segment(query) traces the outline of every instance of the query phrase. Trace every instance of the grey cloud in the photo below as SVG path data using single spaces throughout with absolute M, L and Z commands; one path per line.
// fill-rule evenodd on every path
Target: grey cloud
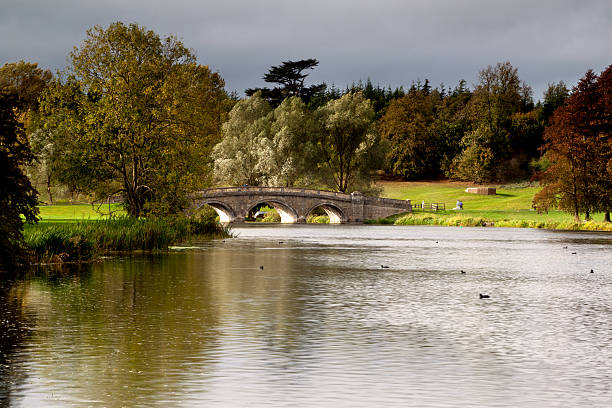
M 572 85 L 589 67 L 599 71 L 612 62 L 609 51 L 612 44 L 612 7 L 608 0 L 550 0 L 532 1 L 451 0 L 407 1 L 315 0 L 151 1 L 0 0 L 0 62 L 22 59 L 39 62 L 43 66 L 55 69 L 65 66 L 68 53 L 85 38 L 86 30 L 96 24 L 105 26 L 114 21 L 136 22 L 163 35 L 175 34 L 195 51 L 201 62 L 220 72 L 230 90 L 242 91 L 246 88 L 263 84 L 261 78 L 268 68 L 284 60 L 311 57 L 320 59 L 320 65 L 311 75 L 312 81 L 324 81 L 341 87 L 368 76 L 381 85 L 408 86 L 412 80 L 429 78 L 433 84 L 444 83 L 453 87 L 461 78 L 471 83 L 476 81 L 478 70 L 496 62 L 508 60 L 518 67 L 520 76 L 534 88 L 536 97 L 540 96 L 547 82 L 563 80 Z

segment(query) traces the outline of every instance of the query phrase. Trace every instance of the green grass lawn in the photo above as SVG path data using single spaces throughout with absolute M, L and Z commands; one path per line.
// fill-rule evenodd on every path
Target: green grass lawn
M 400 199 L 409 199 L 414 203 L 419 203 L 423 200 L 428 203 L 445 203 L 447 208 L 454 208 L 457 200 L 463 201 L 465 210 L 531 210 L 533 195 L 539 191 L 540 187 L 498 188 L 497 195 L 479 195 L 465 192 L 465 189 L 472 185 L 454 182 L 380 182 L 384 189 L 383 193 L 384 197 Z
M 39 206 L 40 216 L 41 222 L 63 222 L 89 219 L 94 220 L 108 218 L 109 212 L 109 206 L 105 204 L 105 205 L 99 207 L 88 204 L 59 204 L 57 205 L 45 205 Z M 110 207 L 111 214 L 118 216 L 125 215 L 125 212 L 120 204 L 111 204 Z
M 468 183 L 436 181 L 432 182 L 412 182 L 382 181 L 383 197 L 402 199 L 409 199 L 414 203 L 444 203 L 447 210 L 437 212 L 435 217 L 449 218 L 458 216 L 476 218 L 481 218 L 492 221 L 522 221 L 549 224 L 570 224 L 574 221 L 572 215 L 559 211 L 550 211 L 546 213 L 538 214 L 532 207 L 533 196 L 539 191 L 541 187 L 525 186 L 497 186 L 497 195 L 479 195 L 465 192 L 465 188 L 473 186 Z M 463 210 L 459 211 L 452 210 L 459 199 L 464 203 Z M 594 214 L 593 219 L 597 221 L 603 221 L 603 214 Z

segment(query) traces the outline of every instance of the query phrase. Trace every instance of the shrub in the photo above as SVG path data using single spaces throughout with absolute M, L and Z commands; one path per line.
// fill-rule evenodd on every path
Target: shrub
M 329 217 L 326 215 L 312 215 L 312 214 L 307 217 L 307 223 L 327 224 L 329 224 Z
M 269 209 L 266 213 L 261 221 L 264 222 L 273 222 L 280 223 L 281 221 L 281 217 L 275 209 Z

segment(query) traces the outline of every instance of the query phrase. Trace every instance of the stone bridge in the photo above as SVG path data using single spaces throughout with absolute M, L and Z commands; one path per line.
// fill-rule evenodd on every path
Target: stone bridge
M 233 223 L 244 222 L 245 218 L 253 208 L 260 204 L 265 203 L 277 210 L 281 218 L 281 223 L 305 223 L 308 215 L 316 208 L 322 208 L 328 215 L 331 223 L 356 223 L 371 219 L 376 219 L 411 211 L 412 209 L 410 200 L 399 200 L 366 196 L 356 192 L 350 194 L 310 189 L 278 187 L 247 187 L 212 188 L 195 193 L 192 197 L 193 204 L 190 210 L 194 210 L 206 204 L 214 208 L 220 216 L 220 221 L 224 223 Z

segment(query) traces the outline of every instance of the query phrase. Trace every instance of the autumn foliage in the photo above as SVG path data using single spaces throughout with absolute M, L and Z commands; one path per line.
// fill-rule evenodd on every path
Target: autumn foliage
M 598 76 L 592 70 L 588 71 L 575 88 L 565 104 L 554 112 L 544 134 L 545 143 L 543 149 L 552 166 L 540 175 L 544 188 L 534 198 L 534 205 L 540 212 L 556 207 L 573 214 L 577 221 L 582 213 L 587 220 L 593 212 L 605 212 L 607 222 L 612 204 L 612 142 L 610 138 L 612 118 L 612 65 Z

